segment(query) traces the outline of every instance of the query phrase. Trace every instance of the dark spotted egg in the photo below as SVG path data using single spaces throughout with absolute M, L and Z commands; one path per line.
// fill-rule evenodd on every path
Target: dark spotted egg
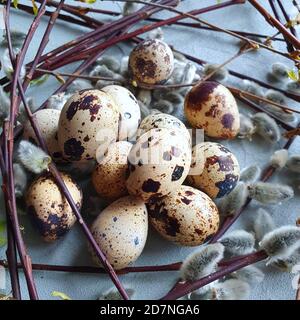
M 204 193 L 192 187 L 182 185 L 177 191 L 152 204 L 148 205 L 149 220 L 154 227 L 164 238 L 168 240 L 184 246 L 196 246 L 201 245 L 204 241 L 218 230 L 219 224 L 219 215 L 217 207 L 211 199 Z
M 58 139 L 59 145 L 65 159 L 71 161 L 81 161 L 95 159 L 97 150 L 101 146 L 103 153 L 107 150 L 109 144 L 117 140 L 119 127 L 120 113 L 119 109 L 112 97 L 108 93 L 98 90 L 84 90 L 76 93 L 70 97 L 62 109 L 59 121 L 58 132 Z
M 185 137 L 177 130 L 162 128 L 156 128 L 146 132 L 140 137 L 130 151 L 128 159 L 129 163 L 129 169 L 128 178 L 126 182 L 127 188 L 130 194 L 141 197 L 145 202 L 162 197 L 178 189 L 185 179 L 189 171 L 191 160 L 191 148 Z
M 186 95 L 184 109 L 186 117 L 190 124 L 195 128 L 203 129 L 207 136 L 222 139 L 232 139 L 238 134 L 240 126 L 240 121 L 238 107 L 235 99 L 229 90 L 218 82 L 207 81 L 194 86 Z
M 135 261 L 139 257 L 142 252 L 146 242 L 148 231 L 148 215 L 146 207 L 142 200 L 132 196 L 127 196 L 117 200 L 104 209 L 95 220 L 91 228 L 92 235 L 112 266 L 117 270 L 127 267 L 131 263 Z M 93 257 L 97 260 L 93 252 Z
M 155 113 L 149 115 L 143 119 L 139 126 L 139 128 L 137 132 L 137 139 L 144 133 L 152 129 L 159 128 L 167 128 L 175 130 L 178 130 L 182 135 L 186 137 L 187 141 L 190 143 L 191 138 L 189 132 L 183 122 L 181 121 L 177 118 L 171 115 L 163 113 Z
M 121 117 L 118 140 L 128 140 L 135 135 L 141 120 L 141 114 L 139 105 L 134 95 L 127 89 L 121 86 L 115 85 L 110 85 L 100 89 L 103 91 L 111 95 L 115 101 L 120 110 Z
M 160 40 L 154 39 L 146 40 L 136 46 L 131 52 L 129 58 L 129 70 L 132 76 L 133 80 L 135 80 L 140 87 L 150 85 L 159 84 L 163 83 L 168 80 L 172 73 L 174 65 L 174 61 L 173 52 L 167 44 Z
M 63 236 L 74 225 L 76 218 L 68 202 L 61 193 L 59 188 L 54 181 L 48 172 L 36 179 L 31 185 L 26 195 L 26 200 L 27 210 L 34 224 L 42 235 L 43 239 L 49 242 L 57 239 Z M 62 177 L 78 208 L 81 209 L 82 199 L 82 192 L 78 186 L 69 175 L 61 173 Z
M 231 153 L 229 149 L 218 143 L 208 142 L 204 142 L 193 147 L 192 152 L 192 163 L 190 173 L 188 177 L 188 181 L 190 185 L 204 192 L 212 198 L 220 198 L 230 193 L 238 183 L 240 175 L 240 169 L 239 164 L 235 156 Z M 192 172 L 198 164 L 203 169 L 199 172 Z
M 50 109 L 44 109 L 38 111 L 34 113 L 36 120 L 41 130 L 42 137 L 44 138 L 46 145 L 51 156 L 55 161 L 61 159 L 61 155 L 60 148 L 58 144 L 58 139 L 57 135 L 58 125 L 60 114 L 60 110 Z M 29 119 L 24 126 L 23 138 L 32 142 L 35 144 L 38 144 L 35 133 L 31 125 Z

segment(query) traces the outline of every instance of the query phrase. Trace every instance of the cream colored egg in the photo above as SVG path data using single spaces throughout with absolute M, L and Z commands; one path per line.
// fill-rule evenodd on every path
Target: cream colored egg
M 161 128 L 156 128 L 145 133 L 140 137 L 132 148 L 129 155 L 129 175 L 126 183 L 129 193 L 141 197 L 145 202 L 160 198 L 178 189 L 186 178 L 191 164 L 191 149 L 185 137 L 176 130 Z
M 184 246 L 197 246 L 203 243 L 218 230 L 219 224 L 219 215 L 217 207 L 211 199 L 204 193 L 192 187 L 182 185 L 179 190 L 148 206 L 148 210 L 150 222 L 154 227 L 164 238 L 168 240 Z
M 101 148 L 104 153 L 110 144 L 117 141 L 120 116 L 119 109 L 115 102 L 110 95 L 105 92 L 98 90 L 84 90 L 76 93 L 70 97 L 62 109 L 59 121 L 58 136 L 59 145 L 65 159 L 71 161 L 81 161 L 95 159 L 98 149 Z
M 57 135 L 58 125 L 60 114 L 60 110 L 50 109 L 44 109 L 38 111 L 34 113 L 36 121 L 38 125 L 41 130 L 42 136 L 44 139 L 49 152 L 53 160 L 57 160 L 61 159 L 61 155 L 60 148 L 58 144 L 58 139 Z M 38 145 L 37 139 L 33 129 L 28 119 L 24 126 L 23 138 L 32 142 L 37 145 Z
M 192 186 L 201 190 L 207 194 L 212 198 L 220 198 L 230 193 L 238 183 L 240 175 L 240 169 L 239 164 L 235 156 L 231 153 L 229 149 L 218 143 L 208 142 L 204 142 L 193 147 L 192 154 L 192 160 L 191 171 L 196 163 L 200 163 L 204 161 L 203 171 L 201 173 L 190 175 L 188 177 L 188 181 Z
M 171 115 L 163 113 L 155 113 L 149 115 L 143 119 L 139 126 L 139 128 L 137 132 L 137 140 L 143 134 L 148 131 L 152 129 L 159 128 L 166 128 L 174 130 L 178 130 L 180 134 L 184 135 L 189 142 L 191 139 L 190 133 L 186 127 L 183 122 L 182 122 L 177 118 Z
M 49 173 L 47 173 L 36 179 L 31 185 L 26 195 L 26 200 L 27 210 L 32 220 L 44 239 L 49 242 L 57 239 L 63 236 L 74 225 L 76 218 L 68 202 L 61 193 L 59 188 Z M 81 208 L 82 200 L 82 192 L 78 186 L 69 175 L 61 173 L 62 177 L 79 210 Z
M 238 134 L 240 126 L 240 121 L 238 108 L 235 99 L 229 90 L 218 82 L 207 81 L 193 87 L 186 96 L 184 109 L 186 117 L 190 124 L 195 128 L 203 129 L 207 136 L 222 139 L 232 139 Z
M 118 140 L 128 140 L 133 137 L 136 133 L 138 127 L 141 120 L 141 113 L 139 105 L 134 95 L 127 89 L 123 87 L 116 85 L 112 85 L 102 88 L 101 90 L 111 95 L 115 101 L 120 110 L 121 117 Z
M 121 141 L 114 143 L 109 147 L 105 156 L 96 167 L 92 175 L 92 181 L 95 189 L 99 195 L 105 198 L 112 199 L 116 199 L 129 193 L 126 187 L 126 176 L 128 168 L 127 158 L 132 147 L 132 144 L 126 141 Z
M 160 40 L 154 39 L 146 40 L 136 46 L 131 52 L 129 58 L 129 70 L 132 75 L 133 79 L 142 87 L 146 85 L 160 84 L 168 80 L 172 73 L 174 65 L 174 61 L 173 52 L 167 44 Z
M 114 269 L 118 270 L 126 267 L 137 259 L 142 252 L 146 242 L 148 230 L 148 216 L 146 207 L 142 200 L 132 196 L 126 196 L 115 201 L 103 210 L 94 222 L 91 228 L 91 231 L 97 243 Z

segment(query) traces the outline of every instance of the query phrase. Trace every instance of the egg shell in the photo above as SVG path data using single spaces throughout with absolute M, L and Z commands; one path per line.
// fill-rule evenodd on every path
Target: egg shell
M 118 134 L 120 115 L 119 109 L 112 97 L 108 93 L 98 90 L 83 90 L 76 93 L 69 98 L 62 110 L 59 121 L 58 136 L 58 141 L 64 158 L 70 161 L 81 161 L 95 159 L 97 150 L 100 145 L 107 150 L 109 144 L 117 140 Z
M 233 139 L 238 134 L 240 126 L 240 121 L 238 107 L 235 99 L 229 90 L 218 82 L 207 81 L 194 86 L 186 95 L 184 107 L 185 115 L 190 124 L 195 128 L 203 129 L 207 136 L 222 139 Z
M 141 120 L 141 113 L 139 105 L 134 95 L 127 89 L 121 86 L 115 85 L 111 85 L 103 88 L 101 90 L 111 95 L 115 101 L 120 110 L 121 117 L 118 140 L 127 140 L 131 138 L 135 135 Z
M 156 114 L 151 114 L 144 118 L 140 124 L 137 132 L 137 136 L 136 139 L 139 139 L 141 135 L 148 131 L 152 129 L 159 128 L 166 128 L 170 129 L 177 130 L 183 135 L 184 135 L 189 143 L 190 143 L 191 139 L 190 133 L 186 127 L 183 122 L 182 122 L 177 118 L 171 115 L 163 113 L 154 113 Z
M 176 130 L 161 128 L 156 128 L 144 133 L 137 141 L 130 151 L 128 159 L 129 163 L 129 175 L 126 182 L 127 188 L 130 194 L 141 197 L 145 202 L 159 198 L 177 190 L 181 185 L 188 174 L 191 162 L 191 149 L 185 137 Z
M 145 86 L 150 85 L 163 83 L 168 80 L 172 73 L 174 65 L 174 60 L 173 53 L 169 46 L 162 41 L 155 39 L 149 39 L 151 40 L 146 40 L 136 46 L 131 52 L 129 58 L 129 70 L 133 78 L 138 84 L 142 88 L 144 83 Z
M 192 161 L 191 170 L 195 164 L 195 163 L 200 162 L 204 159 L 204 166 L 202 173 L 191 175 L 188 176 L 187 180 L 190 185 L 203 191 L 212 198 L 220 198 L 230 193 L 238 183 L 240 175 L 240 169 L 239 164 L 235 156 L 231 153 L 229 149 L 218 143 L 208 142 L 204 142 L 193 147 L 192 152 Z M 201 160 L 198 160 L 199 156 Z
M 177 191 L 152 204 L 148 205 L 149 220 L 154 227 L 164 238 L 168 240 L 184 246 L 198 246 L 205 242 L 205 240 L 216 232 L 219 226 L 219 215 L 217 207 L 211 199 L 204 193 L 192 187 L 182 185 Z
M 50 109 L 45 109 L 36 111 L 34 114 L 36 121 L 41 131 L 42 136 L 45 141 L 46 145 L 51 156 L 55 160 L 59 160 L 62 156 L 58 142 L 57 132 L 60 114 L 60 110 Z M 23 139 L 28 140 L 34 144 L 38 145 L 38 140 L 37 142 L 36 136 L 32 127 L 29 120 L 24 125 Z
M 139 257 L 142 252 L 146 242 L 148 231 L 148 215 L 146 205 L 139 199 L 132 196 L 127 196 L 119 199 L 111 204 L 103 210 L 94 222 L 91 228 L 92 235 L 112 266 L 117 270 L 127 267 L 131 263 L 135 261 Z M 98 261 L 94 253 L 92 254 L 98 263 Z
M 115 199 L 119 198 L 128 194 L 126 186 L 126 176 L 128 168 L 127 158 L 130 151 L 132 147 L 132 144 L 126 141 L 120 141 L 111 145 L 108 149 L 106 154 L 99 164 L 98 163 L 92 175 L 92 181 L 95 189 L 97 193 L 101 196 L 105 198 L 111 199 Z
M 26 204 L 28 213 L 32 219 L 33 222 L 41 234 L 44 240 L 48 242 L 56 240 L 66 234 L 74 224 L 76 220 L 76 218 L 66 198 L 65 199 L 60 190 L 50 174 L 47 173 L 34 180 L 29 188 L 26 197 Z M 78 209 L 81 209 L 82 199 L 82 192 L 78 186 L 68 174 L 61 173 L 62 178 L 75 202 Z

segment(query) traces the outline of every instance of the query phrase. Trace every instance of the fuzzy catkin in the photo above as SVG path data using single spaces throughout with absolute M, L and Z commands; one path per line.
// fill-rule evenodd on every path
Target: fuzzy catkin
M 279 126 L 277 124 L 274 119 L 273 119 L 265 113 L 260 112 L 255 114 L 252 118 L 254 124 L 256 129 L 256 133 L 258 134 L 264 139 L 270 143 L 275 143 L 279 141 L 281 137 Z
M 230 215 L 241 209 L 246 202 L 248 197 L 248 189 L 245 183 L 243 182 L 239 182 L 232 192 L 221 200 L 219 206 L 218 206 L 220 211 L 222 215 Z
M 294 269 L 292 268 L 300 264 L 300 240 L 299 243 L 292 247 L 294 248 L 288 253 L 286 257 L 279 258 L 274 261 L 275 262 L 270 263 L 270 265 L 279 269 L 284 272 L 290 272 Z
M 182 265 L 180 271 L 182 281 L 183 280 L 189 281 L 193 281 L 198 279 L 211 273 L 217 268 L 217 264 L 220 262 L 223 257 L 224 249 L 223 245 L 219 243 L 215 243 L 217 244 L 212 244 L 204 246 L 197 251 L 189 255 L 184 261 Z
M 276 117 L 284 122 L 290 123 L 295 121 L 296 119 L 295 113 L 289 112 L 287 112 L 273 105 L 269 104 L 264 104 L 262 105 L 264 110 L 265 111 Z
M 285 64 L 277 62 L 278 63 L 274 63 L 271 68 L 272 76 L 279 81 L 287 80 L 288 78 L 288 68 Z
M 242 114 L 240 114 L 240 127 L 238 135 L 238 138 L 243 139 L 249 139 L 251 142 L 252 137 L 255 132 L 255 128 L 253 123 L 251 119 L 247 116 Z
M 294 226 L 286 225 L 288 226 L 283 226 L 272 231 L 266 234 L 263 238 L 259 244 L 261 249 L 265 250 L 269 256 L 281 256 L 287 254 L 290 248 L 294 245 L 299 243 L 300 239 L 300 227 Z
M 282 202 L 287 201 L 294 197 L 294 192 L 292 188 L 286 185 L 282 185 L 278 184 L 261 182 L 257 182 L 252 184 L 248 186 L 249 192 L 249 197 L 256 200 L 257 201 L 264 204 L 278 204 Z
M 265 276 L 263 272 L 258 268 L 254 266 L 247 266 L 249 267 L 245 267 L 231 274 L 231 276 L 238 279 L 246 282 L 250 285 L 254 285 L 262 282 L 263 281 Z
M 46 154 L 43 150 L 26 140 L 22 140 L 19 145 L 18 152 L 18 157 L 20 161 L 24 166 L 25 168 L 34 173 L 38 174 L 48 169 L 48 167 L 51 161 L 51 157 Z
M 271 157 L 270 162 L 271 166 L 277 169 L 282 169 L 286 164 L 288 160 L 288 150 L 284 149 L 280 149 L 280 150 L 275 151 Z
M 246 91 L 250 93 L 254 94 L 258 96 L 263 96 L 263 91 L 261 87 L 256 83 L 252 81 L 246 79 L 242 81 L 242 85 L 241 87 L 243 91 Z
M 242 181 L 246 183 L 249 183 L 254 182 L 258 180 L 261 174 L 261 170 L 259 166 L 257 165 L 252 165 L 245 168 L 241 171 L 240 177 L 240 181 Z
M 250 289 L 250 285 L 247 282 L 235 279 L 231 279 L 223 282 L 220 282 L 215 285 L 213 289 L 214 291 L 216 301 L 217 300 L 245 300 L 249 297 L 251 288 Z
M 90 81 L 83 79 L 77 79 L 71 83 L 66 90 L 67 95 L 68 94 L 72 94 L 78 91 L 84 90 L 86 89 L 90 89 L 92 86 L 90 82 Z
M 275 229 L 275 224 L 272 217 L 271 216 L 265 209 L 261 208 L 259 208 L 257 215 L 254 221 L 254 225 L 253 226 L 256 238 L 260 242 L 264 236 L 268 233 Z
M 225 252 L 230 254 L 231 255 L 238 255 L 247 254 L 253 252 L 255 241 L 254 236 L 250 233 L 243 230 L 235 230 L 221 238 L 219 241 L 225 248 Z
M 71 95 L 64 92 L 62 92 L 51 96 L 47 101 L 47 108 L 49 109 L 62 110 L 63 107 Z
M 291 156 L 288 160 L 286 165 L 287 169 L 293 172 L 300 173 L 300 155 L 295 155 Z
M 99 296 L 97 300 L 123 300 L 122 296 L 120 294 L 115 288 L 111 288 L 100 296 Z M 130 298 L 132 298 L 135 292 L 135 290 L 130 288 L 125 288 L 126 292 Z
M 220 68 L 220 65 L 216 64 L 205 64 L 203 71 L 204 75 L 207 76 L 213 72 L 215 73 L 211 76 L 210 77 L 211 80 L 220 81 L 227 79 L 229 73 L 227 69 L 225 68 Z
M 270 89 L 269 91 L 268 89 L 265 95 L 265 98 L 279 104 L 283 104 L 282 105 L 286 104 L 286 96 L 282 93 L 278 91 Z
M 27 182 L 27 177 L 26 173 L 24 169 L 20 164 L 16 163 L 14 163 L 13 166 L 14 177 L 14 181 L 15 191 L 16 197 L 22 197 L 26 188 Z

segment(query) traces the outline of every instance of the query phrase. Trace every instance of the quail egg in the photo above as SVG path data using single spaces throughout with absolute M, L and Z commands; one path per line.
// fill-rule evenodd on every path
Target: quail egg
M 98 90 L 83 90 L 72 95 L 65 104 L 61 112 L 58 129 L 58 143 L 65 159 L 71 161 L 81 161 L 95 159 L 97 150 L 100 147 L 106 151 L 109 145 L 117 140 L 120 116 L 120 112 L 118 107 L 113 99 L 108 93 Z
M 149 39 L 151 40 L 146 40 L 139 44 L 131 51 L 129 59 L 129 70 L 133 78 L 137 83 L 141 87 L 149 85 L 159 84 L 163 83 L 168 80 L 172 73 L 174 65 L 174 60 L 173 53 L 169 46 L 161 40 L 155 39 Z
M 26 195 L 26 200 L 27 210 L 33 222 L 41 234 L 44 240 L 49 242 L 57 239 L 63 236 L 74 225 L 76 218 L 66 198 L 62 194 L 59 188 L 50 174 L 46 173 L 33 181 Z M 81 209 L 82 199 L 82 192 L 78 186 L 69 175 L 62 173 L 62 178 L 73 198 L 78 209 Z
M 218 230 L 219 224 L 219 215 L 217 207 L 211 199 L 204 193 L 191 187 L 182 185 L 178 190 L 172 193 L 152 204 L 148 205 L 149 220 L 154 227 L 164 238 L 168 240 L 184 246 L 196 246 L 201 245 L 204 241 Z
M 235 156 L 231 153 L 229 149 L 218 143 L 208 142 L 204 142 L 193 147 L 192 152 L 192 159 L 191 172 L 196 163 L 203 163 L 203 171 L 193 174 L 189 174 L 187 181 L 188 181 L 190 185 L 203 191 L 212 198 L 220 198 L 230 193 L 238 183 L 240 175 L 240 169 L 239 164 Z
M 207 136 L 222 139 L 232 139 L 238 134 L 240 126 L 240 121 L 238 107 L 235 99 L 229 90 L 218 82 L 207 81 L 194 86 L 186 95 L 184 109 L 186 117 L 190 124 L 195 128 L 203 129 Z
M 142 252 L 146 242 L 148 230 L 148 215 L 146 207 L 142 200 L 132 196 L 126 196 L 117 200 L 104 209 L 96 219 L 91 228 L 92 235 L 112 266 L 117 270 L 127 267 L 131 263 L 135 261 L 139 257 Z M 94 258 L 98 261 L 94 254 Z

